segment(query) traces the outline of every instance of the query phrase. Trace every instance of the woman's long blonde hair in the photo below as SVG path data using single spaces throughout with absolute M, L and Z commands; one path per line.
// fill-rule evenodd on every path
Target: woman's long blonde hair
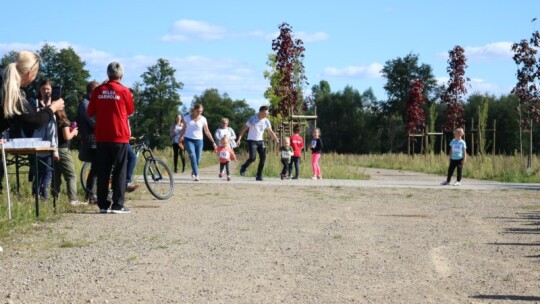
M 16 115 L 20 115 L 22 111 L 24 111 L 23 103 L 27 102 L 24 94 L 21 93 L 21 86 L 22 76 L 31 71 L 39 69 L 39 63 L 40 59 L 38 55 L 28 51 L 21 51 L 18 55 L 17 61 L 9 64 L 7 66 L 3 71 L 2 76 L 2 81 L 1 94 L 2 98 L 1 102 L 3 107 L 3 116 L 6 118 Z

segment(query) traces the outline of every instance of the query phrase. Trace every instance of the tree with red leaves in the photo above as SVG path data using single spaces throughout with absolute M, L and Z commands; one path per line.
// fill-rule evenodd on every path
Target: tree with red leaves
M 447 71 L 450 77 L 448 81 L 448 86 L 442 96 L 442 101 L 446 103 L 447 107 L 445 112 L 446 120 L 444 127 L 444 131 L 452 131 L 457 128 L 465 126 L 463 102 L 462 101 L 462 97 L 467 93 L 466 84 L 471 79 L 464 77 L 467 66 L 466 61 L 468 60 L 464 54 L 464 49 L 458 45 L 449 51 L 449 55 Z
M 409 92 L 409 100 L 406 106 L 407 114 L 408 121 L 406 126 L 408 134 L 419 132 L 423 131 L 425 127 L 425 113 L 422 107 L 423 104 L 425 104 L 425 100 L 423 96 L 423 84 L 420 80 L 416 79 L 411 82 Z
M 272 50 L 276 52 L 275 61 L 275 71 L 279 74 L 278 83 L 273 86 L 274 94 L 279 100 L 278 106 L 271 105 L 271 111 L 273 115 L 280 114 L 284 117 L 288 117 L 291 109 L 293 113 L 306 108 L 303 93 L 303 88 L 308 85 L 303 63 L 305 49 L 302 40 L 298 39 L 294 39 L 292 32 L 292 27 L 286 23 L 282 23 L 279 27 L 280 31 L 280 35 L 272 41 Z
M 514 51 L 513 59 L 518 66 L 517 77 L 518 82 L 511 92 L 519 98 L 520 107 L 519 108 L 522 113 L 520 122 L 525 132 L 529 132 L 529 150 L 527 162 L 527 168 L 531 169 L 532 165 L 531 155 L 532 157 L 532 134 L 533 124 L 540 122 L 540 60 L 536 59 L 537 48 L 540 48 L 540 33 L 536 30 L 528 42 L 525 38 L 521 42 L 512 44 L 512 51 Z

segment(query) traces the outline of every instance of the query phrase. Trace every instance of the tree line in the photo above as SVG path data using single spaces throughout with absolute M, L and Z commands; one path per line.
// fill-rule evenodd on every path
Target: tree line
M 350 86 L 334 92 L 326 79 L 312 86 L 309 98 L 300 97 L 289 99 L 282 97 L 288 92 L 301 90 L 308 84 L 303 74 L 302 60 L 304 48 L 299 40 L 290 41 L 287 36 L 280 36 L 273 45 L 278 54 L 269 56 L 269 65 L 274 69 L 263 76 L 269 80 L 269 88 L 265 94 L 276 117 L 285 114 L 286 108 L 292 106 L 297 111 L 307 114 L 318 113 L 317 125 L 321 130 L 326 150 L 341 153 L 391 153 L 407 151 L 407 104 L 410 98 L 410 86 L 413 81 L 420 81 L 422 85 L 421 97 L 423 104 L 417 107 L 426 113 L 425 128 L 434 132 L 452 132 L 446 126 L 449 106 L 442 100 L 449 88 L 437 84 L 430 65 L 419 62 L 419 55 L 412 53 L 386 62 L 381 72 L 386 80 L 384 88 L 388 96 L 388 100 L 379 100 L 370 88 L 360 91 Z M 140 76 L 140 81 L 135 82 L 132 87 L 135 99 L 136 112 L 130 120 L 133 136 L 147 135 L 153 148 L 163 148 L 170 145 L 169 130 L 177 113 L 186 114 L 191 105 L 184 104 L 181 100 L 182 82 L 176 80 L 174 75 L 176 71 L 166 59 L 160 58 Z M 474 93 L 458 102 L 463 105 L 463 121 L 466 132 L 471 128 L 471 118 L 483 125 L 484 133 L 481 151 L 488 153 L 518 154 L 529 141 L 540 144 L 540 133 L 536 124 L 531 125 L 532 135 L 521 140 L 520 100 L 513 94 L 498 96 Z M 84 98 L 86 84 L 90 79 L 90 74 L 85 68 L 85 64 L 72 48 L 59 49 L 45 43 L 37 52 L 42 58 L 39 78 L 49 78 L 56 84 L 63 85 L 67 116 L 72 120 L 76 119 L 78 103 Z M 256 112 L 244 99 L 234 100 L 225 93 L 220 93 L 217 88 L 209 88 L 199 96 L 195 96 L 192 102 L 203 104 L 210 129 L 215 131 L 222 117 L 228 117 L 232 129 L 239 130 L 248 118 Z M 294 46 L 292 57 L 297 61 L 288 62 L 285 58 L 278 56 L 280 46 Z M 4 55 L 0 61 L 0 68 L 14 61 L 15 51 Z M 38 90 L 36 81 L 26 89 L 28 97 L 35 96 Z M 284 67 L 294 74 L 289 78 L 284 77 L 278 67 Z M 440 145 L 441 137 L 433 143 L 435 153 Z M 540 147 L 536 144 L 531 147 L 536 154 Z M 496 133 L 487 130 L 493 127 L 496 120 Z M 290 33 L 290 29 L 285 28 L 283 32 Z

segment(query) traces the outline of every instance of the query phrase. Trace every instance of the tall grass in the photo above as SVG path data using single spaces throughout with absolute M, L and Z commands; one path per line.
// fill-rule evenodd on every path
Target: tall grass
M 469 156 L 463 170 L 463 174 L 464 178 L 469 178 L 500 181 L 505 182 L 530 183 L 540 183 L 539 160 L 538 156 L 533 156 L 533 170 L 526 170 L 526 159 L 516 156 L 490 155 L 472 157 Z M 446 175 L 449 162 L 449 157 L 445 155 L 420 155 L 410 156 L 403 154 L 376 154 L 372 155 L 356 155 L 359 166 L 377 168 L 396 169 Z
M 328 154 L 323 154 L 319 162 L 323 178 L 334 179 L 368 179 L 369 177 L 364 172 L 363 168 L 358 165 L 358 157 L 354 155 L 339 154 L 333 153 L 326 153 Z M 263 177 L 280 177 L 283 166 L 278 152 L 269 151 L 267 154 L 265 165 L 263 172 Z M 311 153 L 304 153 L 300 160 L 300 178 L 310 178 L 313 176 L 311 164 Z M 256 174 L 258 163 L 258 155 L 257 160 L 247 168 L 246 176 L 255 176 Z M 239 163 L 243 163 L 248 157 L 247 152 L 244 152 L 240 155 L 238 155 Z M 295 172 L 293 165 L 292 173 L 294 176 Z

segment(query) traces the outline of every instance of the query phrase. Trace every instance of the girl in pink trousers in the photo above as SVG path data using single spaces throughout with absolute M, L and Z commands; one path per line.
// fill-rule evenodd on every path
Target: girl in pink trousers
M 312 179 L 322 179 L 321 169 L 320 168 L 319 164 L 319 160 L 322 154 L 323 145 L 322 141 L 320 137 L 320 130 L 321 129 L 317 128 L 312 132 L 312 138 L 310 146 L 310 149 L 312 153 L 312 168 L 313 174 Z

